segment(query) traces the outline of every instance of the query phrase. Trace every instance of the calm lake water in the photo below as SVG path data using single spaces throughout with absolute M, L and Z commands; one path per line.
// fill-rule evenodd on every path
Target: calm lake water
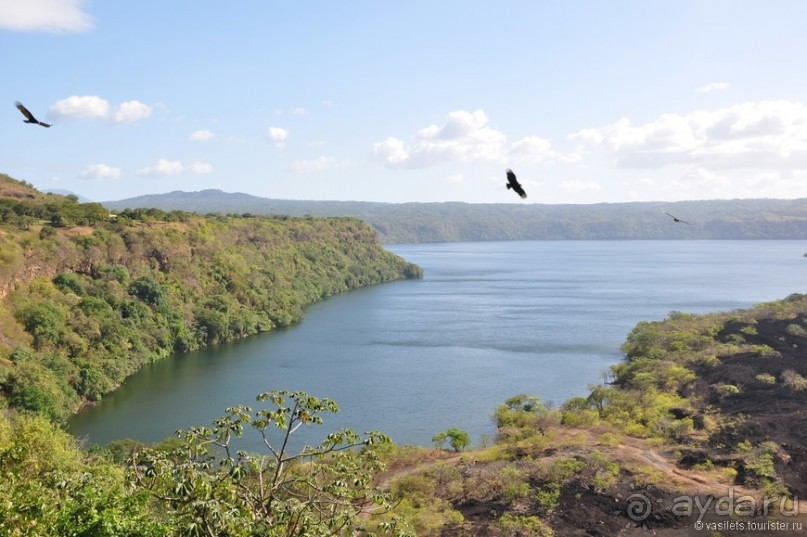
M 236 403 L 255 406 L 254 395 L 271 389 L 306 390 L 309 394 L 335 399 L 342 412 L 326 418 L 325 426 L 297 431 L 298 442 L 318 442 L 337 427 L 383 431 L 400 444 L 430 445 L 433 434 L 454 426 L 469 432 L 474 443 L 495 431 L 490 417 L 495 407 L 514 394 L 529 393 L 559 404 L 573 396 L 586 395 L 588 385 L 600 382 L 602 373 L 622 358 L 620 346 L 637 321 L 662 319 L 673 310 L 696 313 L 730 310 L 807 291 L 807 241 L 521 241 L 391 246 L 391 250 L 425 269 L 425 279 L 389 283 L 336 296 L 307 308 L 303 322 L 291 328 L 168 359 L 144 368 L 120 389 L 71 421 L 70 431 L 99 445 L 122 437 L 154 442 L 172 435 L 175 429 L 207 425 Z M 258 451 L 257 437 L 244 446 Z

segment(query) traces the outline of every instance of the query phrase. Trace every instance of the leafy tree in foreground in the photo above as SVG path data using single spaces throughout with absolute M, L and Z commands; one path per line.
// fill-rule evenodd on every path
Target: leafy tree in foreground
M 149 491 L 168 509 L 181 535 L 252 536 L 316 536 L 353 534 L 372 513 L 387 511 L 387 497 L 374 488 L 371 477 L 383 467 L 369 446 L 390 442 L 386 436 L 373 432 L 361 436 L 347 429 L 332 433 L 317 447 L 306 446 L 300 452 L 290 453 L 289 445 L 290 436 L 302 426 L 323 423 L 322 414 L 339 410 L 331 399 L 320 399 L 301 392 L 272 391 L 258 396 L 258 402 L 268 402 L 270 407 L 254 411 L 245 405 L 227 409 L 227 415 L 215 421 L 212 428 L 194 428 L 178 432 L 181 446 L 170 451 L 155 448 L 134 452 L 130 469 L 135 485 Z M 241 437 L 246 427 L 259 435 L 267 452 L 263 454 L 252 454 L 242 451 L 233 452 L 232 437 Z M 403 535 L 394 522 L 378 524 L 378 530 L 386 534 Z

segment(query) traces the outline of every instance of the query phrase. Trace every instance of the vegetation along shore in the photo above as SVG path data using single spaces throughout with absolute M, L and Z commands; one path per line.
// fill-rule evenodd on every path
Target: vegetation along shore
M 396 279 L 421 277 L 421 269 L 384 250 L 371 226 L 352 218 L 222 216 L 140 209 L 111 214 L 99 204 L 81 204 L 73 196 L 46 195 L 4 176 L 0 180 L 0 390 L 0 534 L 9 535 L 161 536 L 166 535 L 540 535 L 759 535 L 803 533 L 807 508 L 807 295 L 799 294 L 744 310 L 702 315 L 674 312 L 662 321 L 638 323 L 624 343 L 625 360 L 612 368 L 604 383 L 556 407 L 542 403 L 539 394 L 515 394 L 493 411 L 498 434 L 472 450 L 461 430 L 435 431 L 435 448 L 392 445 L 381 432 L 330 431 L 327 418 L 339 409 L 336 402 L 312 394 L 269 391 L 242 406 L 222 410 L 222 419 L 183 431 L 156 446 L 123 440 L 104 446 L 84 446 L 59 425 L 84 402 L 97 401 L 145 363 L 176 353 L 284 326 L 299 320 L 305 305 L 340 291 Z M 322 444 L 297 452 L 286 450 L 287 440 L 301 426 L 322 428 Z M 236 452 L 233 438 L 248 434 L 265 439 L 264 453 Z
M 80 204 L 72 197 L 46 195 L 6 177 L 2 183 L 5 194 L 0 200 L 0 322 L 0 365 L 3 369 L 3 393 L 10 406 L 33 410 L 60 422 L 84 401 L 97 401 L 145 363 L 171 355 L 289 325 L 299 320 L 305 305 L 339 292 L 396 279 L 422 277 L 420 268 L 383 249 L 370 226 L 351 218 L 197 216 L 189 213 L 148 210 L 123 211 L 112 218 L 99 204 Z

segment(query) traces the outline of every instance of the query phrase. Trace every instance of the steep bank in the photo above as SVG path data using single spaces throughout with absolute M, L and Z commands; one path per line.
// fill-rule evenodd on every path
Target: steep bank
M 31 197 L 0 198 L 0 396 L 8 406 L 29 409 L 59 421 L 85 401 L 97 400 L 145 363 L 175 353 L 254 334 L 299 321 L 304 306 L 335 293 L 396 279 L 421 277 L 420 268 L 383 249 L 370 226 L 351 218 L 209 217 L 152 210 L 128 211 L 111 216 L 97 204 L 79 204 L 72 198 L 33 192 Z

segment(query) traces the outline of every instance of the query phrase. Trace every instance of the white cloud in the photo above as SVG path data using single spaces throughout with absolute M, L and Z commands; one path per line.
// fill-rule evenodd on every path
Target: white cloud
M 94 27 L 93 18 L 82 10 L 86 0 L 0 0 L 0 28 L 4 28 L 18 31 L 38 31 L 54 33 L 71 33 L 88 31 Z
M 524 138 L 515 142 L 510 146 L 509 155 L 517 162 L 543 163 L 544 162 L 574 162 L 579 160 L 579 155 L 575 154 L 563 155 L 553 150 L 549 141 L 543 138 L 533 135 Z
M 478 160 L 500 160 L 505 152 L 506 137 L 502 132 L 489 126 L 489 119 L 483 110 L 479 109 L 473 112 L 461 110 L 450 113 L 442 126 L 432 125 L 420 130 L 415 137 L 413 142 L 406 150 L 408 154 L 403 167 L 421 168 L 445 162 L 470 162 Z M 387 165 L 393 164 L 387 160 Z
M 390 168 L 424 168 L 444 163 L 464 163 L 478 161 L 507 162 L 511 161 L 539 163 L 553 161 L 569 160 L 568 158 L 553 150 L 549 141 L 534 135 L 528 136 L 509 145 L 504 132 L 490 126 L 488 117 L 483 110 L 479 109 L 472 112 L 461 110 L 449 113 L 443 125 L 431 125 L 422 129 L 408 142 L 392 137 L 386 139 L 373 145 L 372 158 Z
M 462 174 L 454 174 L 447 177 L 446 176 L 446 181 L 450 183 L 455 184 L 460 183 L 464 181 L 464 178 Z
M 150 116 L 152 112 L 151 107 L 136 100 L 128 101 L 114 107 L 110 105 L 109 101 L 98 96 L 75 96 L 75 95 L 55 102 L 49 109 L 49 115 L 59 119 L 102 119 L 112 123 L 131 123 Z
M 621 168 L 659 168 L 675 165 L 700 166 L 706 168 L 739 169 L 762 169 L 773 167 L 780 169 L 807 169 L 807 105 L 798 102 L 782 101 L 747 102 L 711 111 L 697 110 L 686 115 L 664 114 L 655 121 L 635 126 L 627 117 L 601 128 L 582 130 L 569 137 L 581 143 L 584 150 L 600 150 L 609 155 L 614 165 Z
M 703 85 L 697 88 L 697 91 L 703 93 L 708 93 L 714 91 L 718 91 L 728 89 L 732 84 L 725 82 L 715 82 L 705 85 Z
M 215 133 L 209 129 L 205 128 L 195 131 L 190 134 L 188 139 L 192 141 L 207 141 L 211 140 L 215 137 Z
M 122 103 L 116 107 L 111 117 L 112 121 L 116 123 L 130 123 L 147 117 L 151 115 L 152 109 L 147 105 L 138 101 L 134 100 Z
M 185 166 L 181 161 L 171 161 L 160 158 L 155 165 L 146 167 L 141 169 L 138 174 L 142 176 L 163 176 L 178 175 L 183 173 L 200 174 L 212 173 L 213 169 L 212 164 L 197 161 Z
M 287 139 L 289 134 L 288 130 L 280 127 L 270 126 L 267 130 L 266 134 L 266 138 L 273 143 L 279 148 L 285 147 L 285 143 Z
M 289 166 L 289 170 L 298 173 L 307 173 L 320 172 L 334 167 L 337 165 L 337 161 L 334 157 L 326 156 L 321 156 L 313 160 L 294 161 Z
M 166 159 L 159 159 L 155 165 L 143 168 L 139 171 L 139 175 L 150 176 L 155 176 L 176 175 L 182 173 L 183 169 L 183 164 L 179 161 L 169 161 Z
M 404 142 L 394 137 L 388 137 L 385 141 L 374 143 L 373 150 L 373 156 L 377 159 L 385 163 L 387 166 L 392 168 L 401 167 L 410 160 L 410 154 Z
M 49 114 L 57 118 L 66 119 L 105 118 L 108 116 L 110 111 L 110 106 L 107 100 L 97 96 L 72 96 L 65 99 L 59 100 L 50 107 Z
M 121 168 L 111 166 L 104 164 L 95 164 L 87 167 L 79 176 L 79 177 L 87 179 L 116 179 L 120 177 L 122 171 Z

